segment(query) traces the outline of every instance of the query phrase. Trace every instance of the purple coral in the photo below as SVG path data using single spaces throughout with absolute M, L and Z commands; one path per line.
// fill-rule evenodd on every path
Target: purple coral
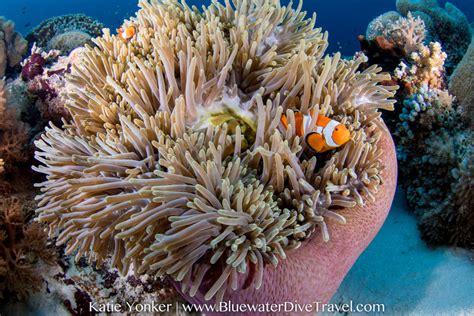
M 33 79 L 37 76 L 42 74 L 44 70 L 44 65 L 46 64 L 46 60 L 42 54 L 38 53 L 32 53 L 30 57 L 29 57 L 24 61 L 21 73 L 21 78 L 26 82 Z

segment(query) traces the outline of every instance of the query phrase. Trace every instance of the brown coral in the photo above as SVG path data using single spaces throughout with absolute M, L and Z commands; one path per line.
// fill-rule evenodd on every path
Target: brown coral
M 22 37 L 20 33 L 14 31 L 14 22 L 7 20 L 3 17 L 0 17 L 0 79 L 4 77 L 6 73 L 7 69 L 12 68 L 20 64 L 22 57 L 26 51 L 28 45 L 26 40 Z
M 25 154 L 25 145 L 27 142 L 27 132 L 26 125 L 17 119 L 17 115 L 13 109 L 7 108 L 7 101 L 4 90 L 5 84 L 3 80 L 0 80 L 0 115 L 1 119 L 0 124 L 0 159 L 2 159 L 3 163 L 11 165 L 11 164 L 24 161 L 28 158 Z
M 167 275 L 183 283 L 183 289 L 192 296 L 197 292 L 204 280 L 212 280 L 212 286 L 205 292 L 205 299 L 221 299 L 228 290 L 236 289 L 238 275 L 249 275 L 247 285 L 258 289 L 262 283 L 264 266 L 276 265 L 318 229 L 326 242 L 329 237 L 326 221 L 346 222 L 337 210 L 361 206 L 374 199 L 374 194 L 382 184 L 383 152 L 378 147 L 384 128 L 378 109 L 393 109 L 393 87 L 379 86 L 380 82 L 391 79 L 374 66 L 360 72 L 359 67 L 366 59 L 362 57 L 344 61 L 339 54 L 324 57 L 328 36 L 314 28 L 315 18 L 306 21 L 300 8 L 281 7 L 278 0 L 214 3 L 201 13 L 177 1 L 140 2 L 141 8 L 136 17 L 124 23 L 136 26 L 137 34 L 128 42 L 107 32 L 95 41 L 96 49 L 88 48 L 67 82 L 69 109 L 73 118 L 61 128 L 51 126 L 37 143 L 36 159 L 42 164 L 34 169 L 46 175 L 48 179 L 39 185 L 39 220 L 49 223 L 50 235 L 57 235 L 59 244 L 66 244 L 66 251 L 101 263 L 112 254 L 111 263 L 123 273 L 131 269 Z M 317 157 L 295 133 L 294 111 L 308 112 L 315 109 L 308 131 L 315 130 L 316 115 L 325 115 L 346 124 L 352 135 L 351 141 L 337 150 Z M 286 131 L 279 123 L 283 112 L 291 123 Z
M 41 276 L 37 269 L 38 259 L 46 263 L 51 263 L 55 261 L 55 257 L 52 251 L 47 249 L 47 236 L 39 223 L 26 224 L 27 220 L 25 217 L 25 206 L 18 197 L 13 196 L 7 198 L 3 196 L 0 200 L 0 298 L 3 298 L 5 293 L 11 294 L 19 298 L 23 298 L 31 291 L 37 290 L 41 285 Z

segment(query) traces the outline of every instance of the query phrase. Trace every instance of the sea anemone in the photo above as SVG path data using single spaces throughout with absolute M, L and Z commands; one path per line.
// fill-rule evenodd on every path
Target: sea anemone
M 382 184 L 383 154 L 378 145 L 385 128 L 378 109 L 393 109 L 395 87 L 378 85 L 391 78 L 374 65 L 361 72 L 358 67 L 365 61 L 364 55 L 348 61 L 338 55 L 324 56 L 328 35 L 314 28 L 315 16 L 306 20 L 300 6 L 295 10 L 274 0 L 213 3 L 202 11 L 172 0 L 158 1 L 140 1 L 141 10 L 125 24 L 136 28 L 136 35 L 126 40 L 105 30 L 104 35 L 94 40 L 96 47 L 87 49 L 67 80 L 68 108 L 73 118 L 60 128 L 52 124 L 37 142 L 36 158 L 41 164 L 33 169 L 46 175 L 47 180 L 38 184 L 38 219 L 49 224 L 49 234 L 57 237 L 57 244 L 66 244 L 66 254 L 76 253 L 76 259 L 85 256 L 99 264 L 111 256 L 111 264 L 124 274 L 129 270 L 166 275 L 181 283 L 183 291 L 192 296 L 197 293 L 204 281 L 210 285 L 205 291 L 205 300 L 222 299 L 226 292 L 239 287 L 239 277 L 246 278 L 245 287 L 260 288 L 265 265 L 276 266 L 313 234 L 320 233 L 327 242 L 330 236 L 326 220 L 345 224 L 345 218 L 337 212 L 369 202 Z M 336 150 L 317 156 L 295 132 L 295 111 L 308 112 L 314 109 L 309 131 L 315 130 L 316 116 L 323 115 L 345 124 L 351 132 L 351 140 Z M 289 125 L 285 130 L 280 123 L 282 112 L 288 117 Z

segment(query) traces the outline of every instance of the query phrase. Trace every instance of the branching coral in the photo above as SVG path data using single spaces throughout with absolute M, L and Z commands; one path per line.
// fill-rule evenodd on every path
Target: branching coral
M 17 298 L 23 298 L 31 291 L 37 290 L 41 284 L 41 277 L 37 270 L 37 265 L 40 260 L 46 263 L 50 263 L 54 262 L 55 258 L 54 252 L 47 248 L 47 236 L 39 223 L 26 224 L 26 220 L 24 214 L 24 209 L 25 205 L 21 203 L 18 197 L 13 196 L 7 198 L 3 197 L 0 200 L 0 298 L 4 298 L 5 293 L 16 295 Z
M 370 41 L 378 36 L 383 36 L 391 41 L 396 45 L 404 49 L 407 54 L 411 53 L 418 50 L 418 46 L 422 45 L 426 35 L 425 25 L 423 20 L 419 17 L 414 17 L 409 11 L 406 18 L 401 16 L 396 12 L 391 11 L 379 16 L 370 23 L 367 29 L 367 37 Z
M 402 70 L 397 69 L 395 72 L 397 79 L 414 84 L 418 87 L 420 87 L 426 84 L 431 88 L 435 88 L 439 89 L 445 87 L 444 78 L 444 65 L 447 55 L 442 49 L 440 44 L 436 42 L 432 42 L 428 46 L 422 45 L 418 47 L 418 51 L 414 52 L 410 55 L 411 63 L 412 63 L 410 69 L 407 69 L 408 75 L 412 78 L 406 78 L 407 74 Z M 404 68 L 406 66 L 403 62 L 400 67 Z
M 30 32 L 26 37 L 30 43 L 36 43 L 37 46 L 47 50 L 60 50 L 63 55 L 67 55 L 74 49 L 84 45 L 87 43 L 92 43 L 91 39 L 101 35 L 102 33 L 103 24 L 87 16 L 80 14 L 71 14 L 69 15 L 57 16 L 44 21 Z
M 3 78 L 5 75 L 7 70 L 12 68 L 20 64 L 23 55 L 26 51 L 28 45 L 26 40 L 22 37 L 20 33 L 14 31 L 14 22 L 5 19 L 4 17 L 0 17 L 0 78 Z
M 422 18 L 427 27 L 429 40 L 435 42 L 440 42 L 443 48 L 447 53 L 448 57 L 447 64 L 448 73 L 450 73 L 455 65 L 461 60 L 467 49 L 471 40 L 472 33 L 467 17 L 455 6 L 451 2 L 446 2 L 444 8 L 440 7 L 437 0 L 397 0 L 396 4 L 398 12 L 406 17 L 410 12 L 416 17 Z
M 111 264 L 125 274 L 131 267 L 137 272 L 154 271 L 159 275 L 167 275 L 182 283 L 183 290 L 193 296 L 201 286 L 204 279 L 212 280 L 210 287 L 205 289 L 205 299 L 221 299 L 226 291 L 237 288 L 239 275 L 247 278 L 247 286 L 260 287 L 264 265 L 276 265 L 318 228 L 328 241 L 329 235 L 325 221 L 346 222 L 337 209 L 363 205 L 381 185 L 382 153 L 377 147 L 382 127 L 379 109 L 393 109 L 395 87 L 378 85 L 389 77 L 374 66 L 360 72 L 359 67 L 366 59 L 362 56 L 350 61 L 341 59 L 339 54 L 324 57 L 328 35 L 314 28 L 315 16 L 305 21 L 303 11 L 281 6 L 276 0 L 224 3 L 214 2 L 202 12 L 176 1 L 166 0 L 158 2 L 141 1 L 137 16 L 125 22 L 126 27 L 135 26 L 137 34 L 129 40 L 124 40 L 106 30 L 103 37 L 95 39 L 96 48 L 87 48 L 79 64 L 74 66 L 66 86 L 72 120 L 59 128 L 51 125 L 37 142 L 36 158 L 42 164 L 34 169 L 46 175 L 48 179 L 40 184 L 38 219 L 49 224 L 51 235 L 56 235 L 58 244 L 66 244 L 66 252 L 79 258 L 85 255 L 100 264 L 111 254 Z M 315 130 L 316 116 L 323 115 L 338 120 L 349 128 L 353 139 L 337 150 L 316 157 L 295 132 L 295 111 L 308 112 L 314 109 L 309 131 Z M 289 128 L 285 130 L 279 122 L 283 112 L 288 116 Z

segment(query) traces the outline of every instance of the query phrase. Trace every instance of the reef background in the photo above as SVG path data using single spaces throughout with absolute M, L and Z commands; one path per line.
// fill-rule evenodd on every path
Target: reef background
M 395 1 L 369 0 L 315 0 L 303 2 L 303 10 L 310 12 L 317 12 L 317 25 L 328 31 L 330 43 L 328 52 L 340 51 L 345 55 L 352 55 L 360 49 L 357 40 L 357 36 L 365 33 L 366 26 L 373 18 L 385 12 L 395 10 Z M 36 0 L 2 0 L 0 7 L 0 16 L 3 15 L 14 21 L 17 25 L 17 30 L 25 34 L 34 26 L 46 19 L 54 16 L 72 13 L 82 13 L 99 20 L 109 27 L 120 25 L 124 18 L 129 17 L 136 9 L 136 1 L 125 0 L 113 1 L 78 0 L 42 0 L 40 6 Z M 467 15 L 470 21 L 474 20 L 474 0 L 452 0 L 451 2 Z M 208 4 L 210 0 L 187 0 L 188 5 L 199 5 Z M 439 0 L 440 5 L 444 6 L 447 1 Z M 289 0 L 283 0 L 281 4 L 287 4 Z M 295 7 L 299 1 L 293 1 Z M 334 16 L 337 9 L 337 19 Z M 342 24 L 341 21 L 348 21 Z

